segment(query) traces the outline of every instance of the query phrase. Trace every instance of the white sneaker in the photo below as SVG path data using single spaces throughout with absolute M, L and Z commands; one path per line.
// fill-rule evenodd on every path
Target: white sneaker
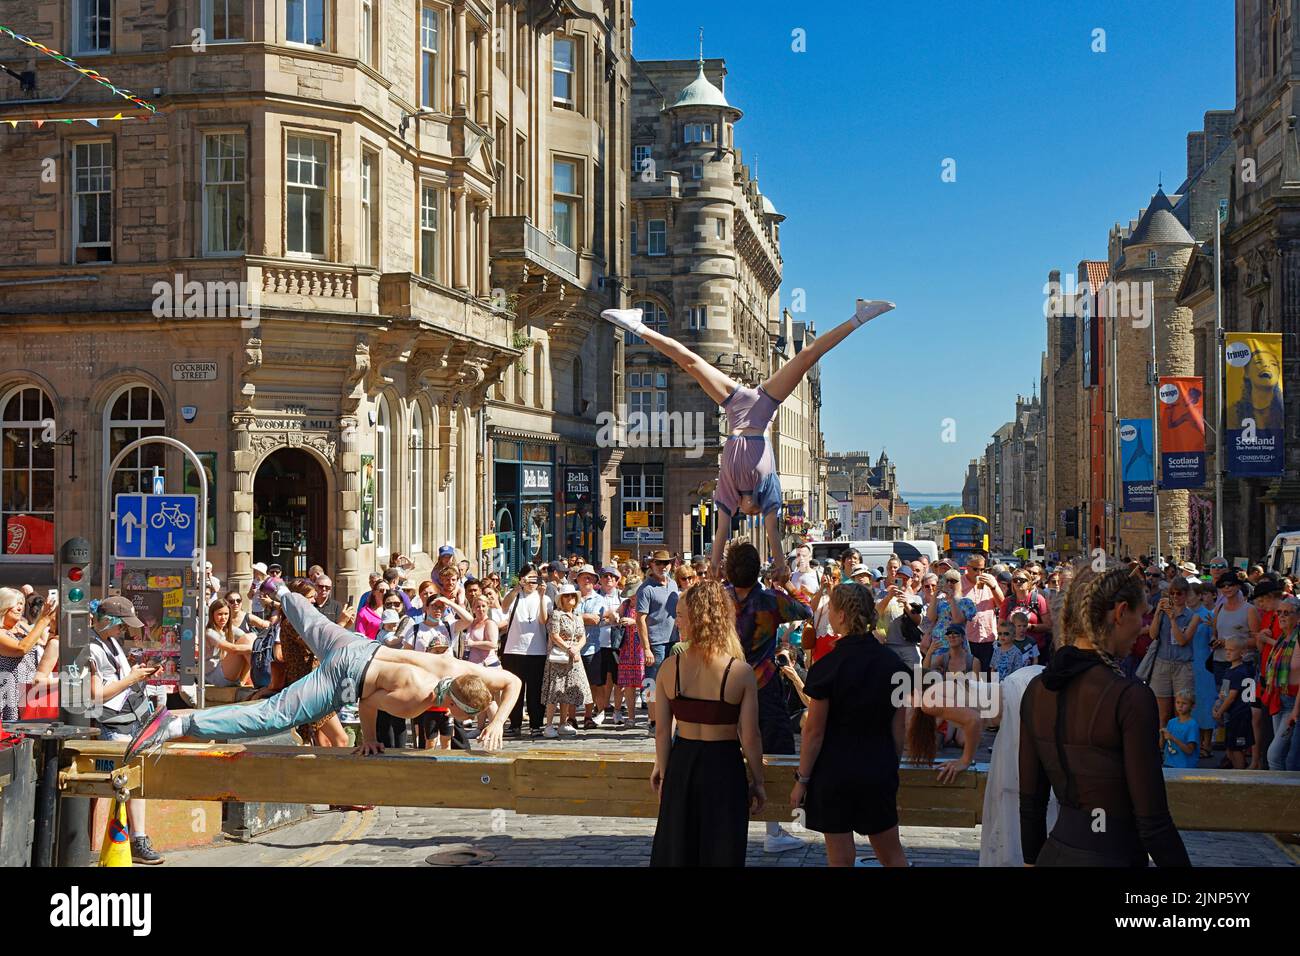
M 562 736 L 577 736 L 578 731 L 568 723 L 560 725 L 559 734 Z
M 610 309 L 602 312 L 602 317 L 628 332 L 636 334 L 644 327 L 643 319 L 643 309 Z
M 548 724 L 543 731 L 543 737 L 550 739 L 555 739 L 559 736 L 556 727 Z
M 602 726 L 605 720 L 605 715 L 603 711 L 597 713 L 591 718 L 593 723 L 598 726 Z
M 786 851 L 805 847 L 805 841 L 780 829 L 776 835 L 765 835 L 764 846 L 764 853 L 781 853 Z

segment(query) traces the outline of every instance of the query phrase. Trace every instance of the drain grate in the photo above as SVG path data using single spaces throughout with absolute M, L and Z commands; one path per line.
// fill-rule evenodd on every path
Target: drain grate
M 495 854 L 489 851 L 461 845 L 445 847 L 430 855 L 425 860 L 426 864 L 433 866 L 472 866 L 491 861 L 495 858 Z

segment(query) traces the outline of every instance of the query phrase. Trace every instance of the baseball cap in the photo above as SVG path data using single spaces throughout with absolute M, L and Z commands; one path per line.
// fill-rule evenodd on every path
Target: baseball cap
M 962 578 L 960 572 L 953 570 L 949 570 L 942 575 L 942 581 L 949 583 L 960 583 Z
M 920 597 L 913 595 L 914 596 L 909 596 L 906 602 L 909 607 L 920 608 L 924 606 L 924 603 Z
M 136 616 L 135 609 L 130 600 L 121 596 L 113 596 L 99 602 L 96 613 L 99 617 L 110 616 L 120 619 L 126 625 L 133 628 L 140 628 L 144 626 L 143 622 Z
M 455 548 L 450 545 L 444 545 L 438 549 L 438 557 L 455 556 Z
M 1012 579 L 1012 574 L 1008 571 L 1002 571 L 995 576 L 999 584 L 1004 584 L 1011 583 Z
M 854 566 L 850 573 L 850 577 L 856 577 L 864 574 L 874 577 L 874 573 L 871 568 L 863 564 L 859 564 Z
M 1221 588 L 1229 584 L 1233 584 L 1240 585 L 1240 580 L 1235 571 L 1229 570 L 1218 576 L 1215 583 L 1217 588 Z
M 617 567 L 612 565 L 608 565 L 601 568 L 600 573 L 602 575 L 612 575 L 621 581 L 622 576 L 621 573 Z
M 1268 579 L 1263 579 L 1254 587 L 1252 599 L 1255 599 L 1280 593 L 1283 591 L 1280 585 Z
M 965 635 L 965 626 L 960 624 L 950 624 L 945 630 L 945 635 Z
M 399 622 L 400 618 L 398 611 L 394 608 L 389 608 L 384 610 L 382 617 L 382 624 L 395 624 Z
M 268 573 L 268 567 L 266 563 L 260 562 L 252 563 L 252 570 L 264 575 Z
M 279 575 L 282 573 L 282 566 L 277 563 L 272 563 L 268 565 L 268 573 Z
M 913 574 L 910 568 L 906 565 L 902 565 L 894 572 L 896 576 L 902 576 L 911 580 Z
M 951 568 L 956 566 L 953 559 L 945 556 L 940 556 L 936 561 L 932 562 L 932 567 L 937 567 L 940 565 L 947 565 Z

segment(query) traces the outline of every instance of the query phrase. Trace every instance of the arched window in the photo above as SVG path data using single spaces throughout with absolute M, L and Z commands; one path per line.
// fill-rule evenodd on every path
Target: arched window
M 583 365 L 580 357 L 574 357 L 572 372 L 572 408 L 574 416 L 582 416 L 585 412 L 583 373 Z
M 117 391 L 106 406 L 104 431 L 105 445 L 105 470 L 117 454 L 131 442 L 140 438 L 164 434 L 166 422 L 162 399 L 153 389 L 145 385 L 132 385 Z M 162 469 L 165 463 L 165 445 L 154 443 L 135 449 L 124 458 L 112 478 L 112 493 L 151 492 L 154 466 Z
M 424 497 L 423 493 L 426 474 L 424 464 L 426 452 L 426 436 L 422 412 L 418 403 L 412 405 L 411 414 L 411 455 L 410 488 L 411 522 L 409 550 L 413 553 L 421 550 L 423 543 L 424 511 Z
M 42 440 L 53 427 L 53 405 L 42 389 L 28 386 L 18 388 L 8 393 L 0 403 L 0 417 L 3 427 L 0 455 L 0 520 L 4 532 L 3 551 L 5 555 L 35 555 L 52 556 L 54 545 L 54 447 Z
M 388 526 L 390 495 L 389 483 L 391 472 L 391 417 L 386 399 L 381 395 L 377 400 L 375 435 L 375 532 L 376 554 L 386 557 L 389 553 L 389 539 Z

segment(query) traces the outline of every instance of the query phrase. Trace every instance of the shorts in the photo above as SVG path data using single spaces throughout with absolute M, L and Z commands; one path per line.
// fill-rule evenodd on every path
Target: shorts
M 778 511 L 782 504 L 782 494 L 771 444 L 766 436 L 752 435 L 732 435 L 725 441 L 721 457 L 718 483 L 714 495 L 714 504 L 730 517 L 736 514 L 740 497 L 746 494 L 751 496 L 763 515 Z
M 1195 693 L 1195 681 L 1191 661 L 1172 661 L 1158 656 L 1155 661 L 1149 687 L 1157 698 L 1172 698 L 1181 693 Z
M 1254 739 L 1251 714 L 1249 708 L 1241 708 L 1239 712 L 1229 718 L 1226 724 L 1226 750 L 1233 751 L 1243 751 L 1254 745 Z
M 618 672 L 618 663 L 617 654 L 610 648 L 598 648 L 595 652 L 582 658 L 590 687 L 597 687 L 605 685 L 607 679 L 616 680 Z
M 657 672 L 667 656 L 669 644 L 651 644 L 650 646 L 653 657 L 653 664 L 645 667 L 644 678 L 657 679 Z
M 417 719 L 420 731 L 426 740 L 436 734 L 447 737 L 452 735 L 452 723 L 450 711 L 429 711 L 420 715 Z

